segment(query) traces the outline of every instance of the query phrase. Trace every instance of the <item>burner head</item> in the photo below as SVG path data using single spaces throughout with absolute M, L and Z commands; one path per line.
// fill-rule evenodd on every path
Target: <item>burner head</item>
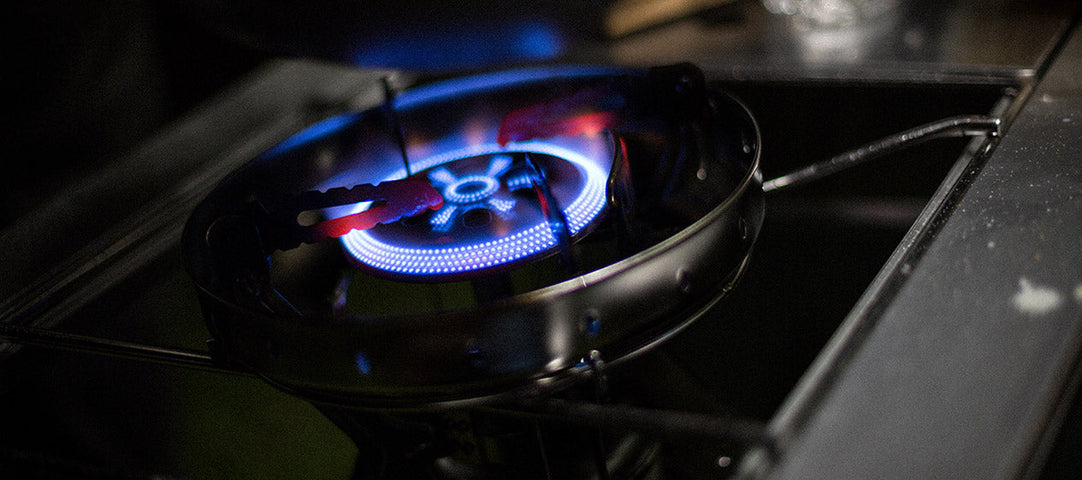
M 454 405 L 557 388 L 583 377 L 591 354 L 613 366 L 655 345 L 696 318 L 729 291 L 745 264 L 762 219 L 758 131 L 749 113 L 730 96 L 709 90 L 697 68 L 683 65 L 643 71 L 592 67 L 551 67 L 490 74 L 415 87 L 382 106 L 332 116 L 279 143 L 222 182 L 191 215 L 183 239 L 186 266 L 199 289 L 218 356 L 301 396 L 351 405 L 425 407 Z
M 546 198 L 536 194 L 536 185 L 545 181 L 567 221 L 567 230 L 572 240 L 577 240 L 600 215 L 606 204 L 605 193 L 609 167 L 576 151 L 538 141 L 508 149 L 492 144 L 467 147 L 420 160 L 415 168 L 424 168 L 411 177 L 426 180 L 442 194 L 445 203 L 437 210 L 363 231 L 353 231 L 341 240 L 347 252 L 375 275 L 411 281 L 438 282 L 469 278 L 477 273 L 492 274 L 551 253 L 559 248 L 559 242 L 540 203 Z M 545 174 L 541 179 L 529 161 Z M 358 205 L 358 212 L 368 205 Z

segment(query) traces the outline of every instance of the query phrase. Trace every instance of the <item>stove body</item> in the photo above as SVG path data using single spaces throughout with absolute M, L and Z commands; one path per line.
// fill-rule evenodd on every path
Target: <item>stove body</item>
M 1071 4 L 1028 8 L 1006 3 L 992 15 L 966 4 L 907 6 L 863 25 L 825 28 L 766 13 L 758 3 L 736 2 L 621 37 L 570 48 L 559 60 L 644 65 L 690 60 L 702 67 L 712 88 L 731 93 L 747 105 L 762 129 L 762 170 L 768 178 L 894 132 L 954 114 L 992 114 L 1008 124 L 1002 139 L 941 139 L 802 189 L 767 196 L 763 229 L 744 277 L 729 296 L 680 335 L 607 377 L 614 391 L 634 391 L 639 406 L 761 422 L 774 445 L 770 448 L 654 433 L 655 446 L 630 450 L 633 458 L 657 457 L 661 478 L 767 477 L 1009 477 L 1062 475 L 1078 469 L 1068 453 L 1078 442 L 1077 378 L 1082 341 L 1082 257 L 1076 241 L 1082 229 L 1079 155 L 1082 91 L 1072 73 L 1082 59 L 1082 42 L 1070 23 Z M 36 176 L 16 190 L 27 213 L 10 212 L 1 237 L 5 265 L 3 321 L 143 343 L 205 350 L 206 330 L 193 286 L 182 268 L 178 239 L 186 216 L 222 177 L 304 126 L 345 110 L 379 105 L 384 76 L 404 85 L 427 81 L 426 74 L 356 68 L 307 60 L 270 60 L 113 160 L 70 167 L 72 173 L 51 190 Z M 0 464 L 42 475 L 225 477 L 274 475 L 343 478 L 355 471 L 356 446 L 316 408 L 252 378 L 8 344 L 0 364 L 5 439 L 0 444 Z M 581 432 L 552 417 L 543 419 L 549 450 L 580 459 Z M 473 424 L 462 443 L 498 437 L 506 425 L 487 420 L 507 413 L 475 412 L 439 419 Z M 514 442 L 488 452 L 519 459 Z M 1006 27 L 1012 17 L 1033 28 Z

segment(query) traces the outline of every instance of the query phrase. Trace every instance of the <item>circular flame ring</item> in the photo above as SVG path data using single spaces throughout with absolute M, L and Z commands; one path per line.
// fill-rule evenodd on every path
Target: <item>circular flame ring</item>
M 490 241 L 448 247 L 406 248 L 389 244 L 375 238 L 367 231 L 353 231 L 342 238 L 342 243 L 350 254 L 362 263 L 379 270 L 402 275 L 436 276 L 471 272 L 506 264 L 549 251 L 558 245 L 548 223 L 540 222 L 531 226 Z M 564 210 L 570 235 L 575 235 L 597 217 L 604 207 L 607 175 L 594 161 L 582 154 L 566 148 L 539 141 L 516 143 L 514 151 L 547 154 L 572 162 L 585 176 L 585 185 L 581 192 Z M 417 170 L 424 170 L 459 159 L 487 154 L 506 153 L 505 149 L 494 143 L 467 147 L 427 158 L 412 165 Z M 405 170 L 400 170 L 383 181 L 405 177 Z M 361 203 L 352 213 L 364 210 L 369 205 Z

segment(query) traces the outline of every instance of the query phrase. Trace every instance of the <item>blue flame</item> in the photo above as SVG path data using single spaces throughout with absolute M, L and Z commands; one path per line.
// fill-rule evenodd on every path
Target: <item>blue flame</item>
M 263 154 L 269 156 L 284 154 L 296 148 L 313 143 L 338 133 L 358 120 L 361 116 L 361 112 L 348 112 L 327 118 L 310 126 L 288 138 Z
M 433 83 L 411 88 L 402 92 L 395 100 L 395 109 L 406 109 L 432 101 L 445 99 L 449 97 L 470 95 L 517 85 L 543 81 L 551 78 L 572 79 L 578 77 L 627 74 L 632 70 L 609 66 L 580 65 L 576 66 L 562 66 L 556 65 L 494 72 Z
M 353 56 L 356 65 L 413 69 L 450 69 L 473 68 L 501 64 L 554 59 L 565 51 L 565 35 L 557 27 L 546 21 L 535 19 L 509 23 L 488 25 L 481 27 L 474 25 L 459 27 L 443 26 L 441 30 L 429 30 L 422 34 L 412 31 L 384 35 L 377 41 L 368 43 Z
M 371 364 L 367 356 L 360 352 L 355 355 L 355 364 L 359 372 L 365 375 L 369 375 L 372 369 Z
M 359 261 L 379 270 L 405 275 L 444 275 L 476 271 L 512 262 L 555 248 L 557 244 L 550 227 L 543 219 L 537 222 L 499 236 L 428 247 L 406 247 L 387 243 L 378 239 L 369 231 L 354 231 L 341 238 L 346 250 Z M 460 159 L 493 154 L 484 172 L 493 176 L 479 174 L 460 177 L 443 168 L 436 168 L 428 175 L 436 188 L 443 188 L 446 201 L 444 207 L 429 219 L 435 231 L 447 231 L 457 217 L 480 205 L 498 214 L 508 214 L 514 206 L 514 199 L 502 197 L 487 187 L 492 183 L 508 182 L 500 176 L 507 172 L 511 162 L 503 160 L 502 147 L 493 143 L 462 148 L 414 162 L 414 170 L 423 171 Z M 516 151 L 544 154 L 563 159 L 575 166 L 582 175 L 584 183 L 580 192 L 564 209 L 569 231 L 573 236 L 592 222 L 604 209 L 607 175 L 595 161 L 580 153 L 546 142 L 532 141 L 516 144 Z M 478 186 L 466 189 L 468 193 L 460 193 L 455 188 L 468 182 L 477 182 Z M 405 171 L 399 171 L 386 179 L 401 178 Z M 515 176 L 509 180 L 519 182 L 519 177 Z

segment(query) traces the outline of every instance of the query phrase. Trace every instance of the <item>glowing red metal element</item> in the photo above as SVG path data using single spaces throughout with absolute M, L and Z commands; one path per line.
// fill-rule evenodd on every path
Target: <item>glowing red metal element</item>
M 373 191 L 373 200 L 382 200 L 383 202 L 357 213 L 323 221 L 311 226 L 313 234 L 322 238 L 338 238 L 354 230 L 367 230 L 378 224 L 387 224 L 405 217 L 415 216 L 429 209 L 436 210 L 442 207 L 444 200 L 437 190 L 424 180 L 414 179 L 406 179 L 380 183 Z
M 514 110 L 505 116 L 501 122 L 497 136 L 497 143 L 503 147 L 510 142 L 524 141 L 562 136 L 573 136 L 583 134 L 596 134 L 613 127 L 620 119 L 616 112 L 605 110 L 602 106 L 612 95 L 611 90 L 600 88 L 588 88 L 568 97 L 564 97 Z

